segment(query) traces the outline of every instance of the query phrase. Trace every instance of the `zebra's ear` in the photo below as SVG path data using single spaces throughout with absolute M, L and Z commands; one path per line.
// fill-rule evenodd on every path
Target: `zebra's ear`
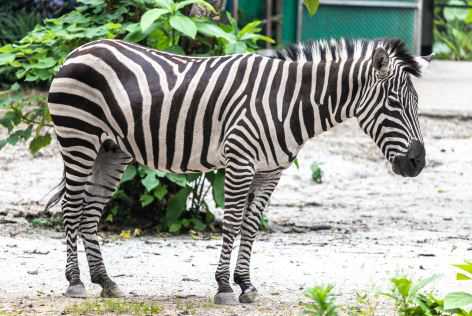
M 419 66 L 420 71 L 421 73 L 429 67 L 431 61 L 432 61 L 433 56 L 431 53 L 430 55 L 424 56 L 419 56 L 415 57 L 415 60 Z
M 384 75 L 388 74 L 389 68 L 388 66 L 389 62 L 389 57 L 386 51 L 383 47 L 379 47 L 374 50 L 374 51 L 372 59 L 374 69 L 378 71 L 380 75 Z

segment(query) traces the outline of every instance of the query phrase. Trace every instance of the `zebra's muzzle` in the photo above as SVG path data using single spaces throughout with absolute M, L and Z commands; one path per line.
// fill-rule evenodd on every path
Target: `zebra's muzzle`
M 425 152 L 424 145 L 420 142 L 415 140 L 411 142 L 411 143 L 406 154 L 399 156 L 395 157 L 392 166 L 393 171 L 397 174 L 406 177 L 416 177 L 421 172 L 425 165 Z

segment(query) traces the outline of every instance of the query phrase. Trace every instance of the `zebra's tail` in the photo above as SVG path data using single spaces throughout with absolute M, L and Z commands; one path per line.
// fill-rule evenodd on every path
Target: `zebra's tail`
M 61 182 L 52 189 L 47 195 L 47 196 L 51 195 L 48 202 L 47 203 L 44 210 L 47 211 L 58 203 L 60 202 L 64 195 L 66 190 L 65 187 L 66 182 L 65 179 L 65 169 L 63 175 Z

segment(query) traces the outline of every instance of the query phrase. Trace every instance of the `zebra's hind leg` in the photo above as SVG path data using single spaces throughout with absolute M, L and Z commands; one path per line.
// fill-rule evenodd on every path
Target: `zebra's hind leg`
M 114 190 L 119 182 L 122 174 L 126 167 L 132 160 L 129 155 L 125 153 L 115 144 L 110 141 L 106 141 L 102 146 L 95 161 L 90 179 L 86 187 L 86 192 L 80 227 L 80 234 L 84 244 L 90 271 L 91 279 L 93 283 L 99 284 L 102 288 L 101 297 L 121 297 L 125 295 L 108 275 L 103 260 L 97 235 L 98 225 L 103 209 L 110 199 Z
M 238 299 L 242 303 L 251 303 L 255 301 L 257 296 L 257 291 L 250 278 L 250 263 L 252 248 L 259 227 L 263 212 L 268 204 L 272 193 L 276 186 L 281 174 L 280 170 L 270 173 L 259 173 L 255 175 L 252 187 L 253 191 L 246 211 L 241 229 L 241 239 L 237 263 L 234 274 L 234 280 L 240 287 L 242 292 Z
M 86 143 L 76 140 L 72 146 L 67 138 L 58 133 L 58 139 L 62 147 L 61 152 L 64 163 L 64 188 L 59 190 L 64 192 L 64 197 L 62 201 L 63 220 L 66 238 L 67 256 L 65 276 L 69 284 L 64 296 L 82 298 L 86 297 L 86 290 L 80 278 L 80 272 L 78 263 L 77 248 L 77 241 L 79 234 L 80 223 L 82 216 L 85 187 L 91 172 L 97 154 L 95 140 Z M 60 199 L 61 193 L 57 193 L 57 199 Z
M 234 164 L 230 163 L 226 165 L 224 186 L 225 194 L 225 205 L 223 223 L 223 231 L 222 236 L 223 242 L 219 262 L 215 276 L 218 286 L 218 291 L 214 299 L 215 304 L 232 305 L 239 303 L 235 297 L 229 281 L 230 279 L 230 261 L 235 237 L 239 234 L 245 208 L 247 203 L 247 199 L 253 178 L 254 172 L 252 165 L 239 162 Z

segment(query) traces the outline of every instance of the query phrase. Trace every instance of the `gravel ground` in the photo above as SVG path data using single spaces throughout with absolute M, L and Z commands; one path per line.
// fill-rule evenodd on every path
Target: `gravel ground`
M 322 283 L 335 283 L 338 302 L 351 303 L 358 291 L 374 292 L 388 289 L 388 279 L 399 274 L 420 277 L 440 273 L 445 275 L 435 284 L 440 293 L 458 289 L 451 264 L 471 257 L 470 230 L 472 223 L 472 121 L 422 117 L 421 122 L 424 133 L 427 153 L 427 166 L 419 177 L 411 179 L 394 176 L 369 138 L 362 134 L 355 121 L 349 121 L 307 144 L 299 156 L 300 168 L 288 169 L 274 195 L 268 214 L 274 233 L 262 234 L 255 245 L 253 260 L 253 278 L 262 296 L 257 304 L 232 307 L 216 307 L 207 303 L 215 291 L 214 273 L 221 241 L 217 239 L 195 240 L 189 237 L 158 238 L 149 236 L 121 241 L 115 236 L 104 236 L 103 254 L 110 274 L 131 297 L 154 301 L 164 306 L 164 315 L 297 315 L 301 312 L 300 302 L 307 287 Z M 66 285 L 64 274 L 65 250 L 62 233 L 35 229 L 26 224 L 25 214 L 38 212 L 42 206 L 41 198 L 60 180 L 62 165 L 53 146 L 33 161 L 23 148 L 6 148 L 0 157 L 0 175 L 2 182 L 0 190 L 0 310 L 20 310 L 29 315 L 56 315 L 77 301 L 61 297 Z M 90 297 L 98 296 L 99 288 L 90 283 L 84 254 L 81 249 L 80 264 Z M 311 182 L 310 166 L 313 161 L 320 162 L 324 172 L 322 185 Z M 389 306 L 381 303 L 378 315 L 394 315 Z

